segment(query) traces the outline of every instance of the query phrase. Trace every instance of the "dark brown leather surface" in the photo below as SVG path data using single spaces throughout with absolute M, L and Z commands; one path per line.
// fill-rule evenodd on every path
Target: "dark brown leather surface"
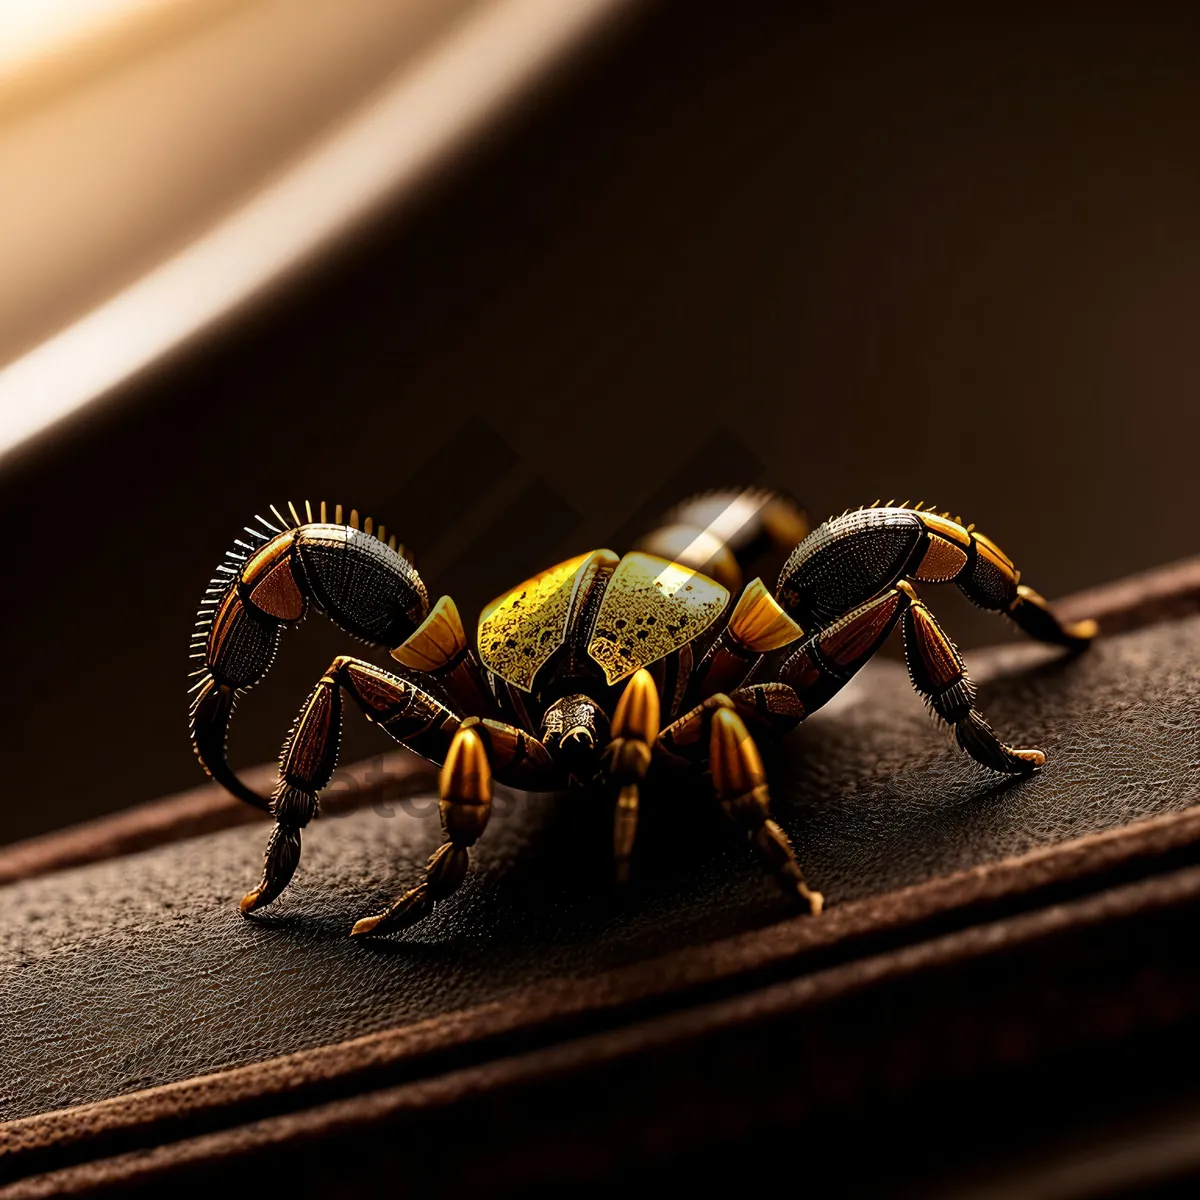
M 242 1102 L 224 1082 L 259 1070 L 234 1071 L 112 1102 L 0 1126 L 0 1180 L 25 1177 L 0 1195 L 12 1200 L 68 1194 L 162 1195 L 172 1187 L 212 1190 L 266 1176 L 287 1196 L 376 1196 L 381 1192 L 434 1196 L 536 1194 L 565 1185 L 586 1196 L 652 1184 L 709 1195 L 718 1184 L 821 1183 L 820 1195 L 1142 1196 L 1145 1184 L 1182 1171 L 1200 1179 L 1200 1154 L 1195 1143 L 1197 1046 L 1187 1031 L 1200 1013 L 1200 983 L 1195 956 L 1183 952 L 1200 910 L 1200 868 L 1194 865 L 833 965 L 682 1011 L 673 1011 L 466 1065 L 449 1063 L 395 1083 L 287 1105 Z M 158 1106 L 160 1119 L 124 1133 L 109 1119 L 140 1100 Z M 189 1122 L 181 1096 L 198 1089 L 224 1096 L 205 1123 Z M 318 1055 L 276 1061 L 296 1092 Z M 1141 1187 L 1116 1187 L 1112 1150 L 1142 1146 L 1123 1174 Z M 1148 823 L 1160 827 L 1196 823 L 1190 814 Z M 1180 1155 L 1177 1139 L 1181 1118 L 1191 1132 Z M 1125 841 L 1133 832 L 1071 846 Z
M 6 1118 L 92 1101 L 473 1007 L 545 980 L 580 978 L 788 917 L 769 882 L 702 796 L 664 793 L 647 811 L 634 886 L 617 900 L 607 886 L 608 815 L 577 796 L 501 799 L 469 884 L 408 938 L 383 947 L 354 944 L 345 937 L 350 922 L 412 879 L 439 834 L 431 805 L 423 818 L 364 811 L 326 819 L 310 828 L 301 873 L 281 903 L 259 922 L 243 921 L 235 902 L 257 870 L 266 828 L 242 827 L 13 885 L 0 894 L 0 1060 L 7 1066 L 0 1089 L 0 1112 Z M 1018 744 L 1040 744 L 1051 754 L 1047 768 L 1031 781 L 999 783 L 956 753 L 929 720 L 895 664 L 877 663 L 836 707 L 797 731 L 775 769 L 777 809 L 813 879 L 835 905 L 1194 804 L 1200 618 L 1191 617 L 1108 638 L 1075 662 L 1023 644 L 974 656 L 985 712 Z

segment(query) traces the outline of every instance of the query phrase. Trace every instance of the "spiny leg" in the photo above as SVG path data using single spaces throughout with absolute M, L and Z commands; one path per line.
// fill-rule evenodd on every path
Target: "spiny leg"
M 807 902 L 813 915 L 819 914 L 823 907 L 823 895 L 807 886 L 785 831 L 771 818 L 769 794 L 759 752 L 741 716 L 731 707 L 720 706 L 712 713 L 709 743 L 709 764 L 718 799 L 727 815 L 748 834 L 757 853 L 770 868 L 786 894 L 799 896 Z
M 271 802 L 248 787 L 235 774 L 226 760 L 226 734 L 238 696 L 261 681 L 273 663 L 283 629 L 301 622 L 313 602 L 344 631 L 385 649 L 413 643 L 429 610 L 426 589 L 417 571 L 399 552 L 394 536 L 385 542 L 385 530 L 368 520 L 360 531 L 358 511 L 351 511 L 348 525 L 343 524 L 340 504 L 331 515 L 323 502 L 316 511 L 305 502 L 305 520 L 291 504 L 288 519 L 275 510 L 278 525 L 259 517 L 261 528 L 249 526 L 211 582 L 198 615 L 192 649 L 197 666 L 192 687 L 191 730 L 194 748 L 207 773 L 233 793 L 256 807 L 271 811 Z
M 297 719 L 281 753 L 279 781 L 269 803 L 269 810 L 277 821 L 266 848 L 262 880 L 240 902 L 241 913 L 248 914 L 274 901 L 288 885 L 298 865 L 301 852 L 301 830 L 317 813 L 319 792 L 327 785 L 337 762 L 341 725 L 341 699 L 336 677 L 342 660 L 337 660 L 317 684 Z
M 1041 749 L 1015 749 L 1002 742 L 975 706 L 975 690 L 961 656 L 929 610 L 919 598 L 915 598 L 903 617 L 904 640 L 907 662 L 913 686 L 940 717 L 952 726 L 959 746 L 979 763 L 994 770 L 1011 774 L 1027 774 L 1044 764 L 1045 756 Z
M 1004 613 L 1032 637 L 1076 650 L 1085 647 L 1098 630 L 1094 621 L 1061 622 L 1037 592 L 1022 584 L 1014 564 L 989 538 L 943 513 L 890 504 L 855 510 L 826 522 L 796 546 L 780 574 L 775 596 L 784 612 L 807 630 L 825 626 L 907 577 L 922 582 L 955 582 L 974 603 L 988 610 Z
M 612 738 L 603 757 L 603 774 L 619 788 L 614 819 L 614 855 L 617 883 L 626 883 L 637 828 L 640 785 L 649 768 L 654 744 L 659 732 L 660 700 L 653 678 L 646 669 L 639 669 L 629 680 L 616 707 L 612 722 Z
M 340 655 L 318 682 L 289 734 L 280 758 L 280 777 L 269 804 L 277 823 L 269 841 L 262 881 L 240 902 L 243 913 L 253 912 L 276 899 L 288 884 L 300 860 L 301 830 L 317 813 L 319 792 L 326 786 L 337 762 L 341 729 L 341 694 L 344 690 L 372 722 L 379 724 L 388 735 L 435 763 L 445 763 L 459 729 L 472 724 L 489 741 L 499 777 L 518 786 L 546 786 L 553 782 L 553 764 L 544 747 L 533 736 L 497 721 L 462 720 L 448 706 L 417 683 L 358 659 Z
M 805 712 L 815 711 L 865 664 L 891 632 L 898 619 L 902 620 L 910 674 L 915 688 L 928 699 L 935 711 L 953 726 L 959 746 L 983 765 L 1005 773 L 1027 773 L 1044 763 L 1042 751 L 1013 749 L 1000 741 L 974 705 L 974 690 L 960 656 L 909 583 L 902 580 L 893 588 L 801 643 L 780 668 L 780 679 L 793 689 Z M 957 561 L 960 568 L 966 557 L 960 553 Z
M 402 895 L 382 913 L 362 918 L 352 928 L 350 936 L 381 935 L 398 931 L 417 923 L 430 913 L 435 902 L 452 894 L 465 878 L 469 865 L 469 849 L 483 833 L 489 819 L 492 802 L 492 776 L 487 752 L 477 721 L 460 727 L 454 737 L 440 775 L 440 811 L 447 840 L 433 854 L 427 863 L 425 880 Z
M 341 692 L 346 690 L 370 719 L 379 722 L 396 739 L 408 743 L 425 756 L 437 761 L 448 746 L 460 719 L 443 704 L 418 687 L 364 661 L 339 655 L 313 689 L 293 726 L 281 752 L 279 779 L 268 806 L 277 822 L 268 844 L 262 881 L 241 900 L 241 911 L 248 914 L 270 903 L 280 895 L 290 881 L 300 860 L 301 830 L 317 813 L 319 793 L 328 783 L 337 762 L 341 735 Z

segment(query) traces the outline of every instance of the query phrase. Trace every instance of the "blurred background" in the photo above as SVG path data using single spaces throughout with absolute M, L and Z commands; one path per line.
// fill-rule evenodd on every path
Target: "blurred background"
M 933 500 L 979 525 L 1009 551 L 1027 580 L 1052 597 L 1195 553 L 1194 471 L 1200 353 L 1199 9 L 1179 4 L 816 6 L 608 0 L 312 0 L 59 0 L 4 5 L 0 28 L 0 501 L 9 528 L 0 623 L 4 786 L 0 841 L 11 841 L 202 782 L 186 738 L 186 638 L 207 578 L 244 523 L 272 503 L 327 499 L 370 513 L 411 545 L 433 596 L 452 589 L 465 615 L 539 566 L 628 533 L 671 484 L 778 483 L 821 515 L 880 498 Z M 230 749 L 238 765 L 272 759 L 303 696 L 345 639 L 317 619 L 287 640 L 271 678 L 240 707 Z M 1000 624 L 939 592 L 935 604 L 965 647 L 1009 636 Z M 370 730 L 348 721 L 347 759 L 383 749 Z

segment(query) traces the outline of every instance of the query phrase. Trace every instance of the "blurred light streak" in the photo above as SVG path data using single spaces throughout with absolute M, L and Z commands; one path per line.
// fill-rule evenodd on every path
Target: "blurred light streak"
M 196 3 L 198 0 L 0 0 L 0 78 L 33 68 L 42 60 L 67 52 L 76 45 L 92 41 L 116 26 L 142 19 L 148 10 L 161 8 L 166 4 Z
M 0 370 L 0 461 L 32 438 L 105 395 L 276 284 L 378 208 L 416 185 L 603 19 L 631 6 L 634 0 L 494 0 L 458 23 L 413 66 L 402 71 L 384 91 L 278 180 L 193 243 L 71 325 Z

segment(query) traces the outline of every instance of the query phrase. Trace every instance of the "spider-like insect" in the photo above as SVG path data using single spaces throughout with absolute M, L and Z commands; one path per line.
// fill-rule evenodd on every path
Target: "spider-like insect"
M 422 578 L 383 527 L 322 505 L 249 527 L 208 589 L 197 625 L 191 731 L 195 750 L 206 770 L 235 795 L 275 816 L 261 881 L 240 903 L 247 914 L 276 900 L 297 870 L 303 827 L 314 817 L 338 756 L 343 693 L 394 739 L 440 766 L 440 809 L 446 840 L 428 861 L 425 879 L 381 913 L 358 920 L 352 935 L 382 935 L 413 925 L 464 881 L 470 849 L 489 823 L 493 779 L 527 790 L 557 790 L 578 784 L 607 794 L 614 805 L 614 849 L 618 879 L 627 876 L 643 786 L 652 761 L 709 773 L 718 801 L 789 893 L 820 913 L 823 897 L 806 884 L 786 834 L 771 817 L 767 782 L 753 736 L 776 736 L 796 726 L 843 687 L 901 622 L 911 682 L 971 758 L 994 771 L 1025 775 L 1044 763 L 1043 752 L 1004 745 L 974 705 L 975 692 L 961 657 L 914 589 L 914 583 L 955 583 L 977 606 L 1006 615 L 1035 639 L 1078 650 L 1096 634 L 1095 622 L 1061 623 L 993 541 L 945 513 L 890 503 L 849 511 L 812 530 L 803 511 L 772 492 L 748 491 L 696 497 L 675 509 L 668 523 L 621 557 L 606 548 L 579 555 L 539 573 L 484 608 L 473 648 L 450 596 L 430 606 Z M 345 631 L 389 651 L 396 665 L 386 670 L 360 658 L 339 655 L 316 683 L 283 745 L 277 786 L 268 800 L 241 783 L 226 761 L 225 738 L 236 698 L 266 675 L 284 627 L 300 622 L 314 603 Z M 742 589 L 739 561 L 764 540 L 793 548 L 773 593 L 757 577 Z

